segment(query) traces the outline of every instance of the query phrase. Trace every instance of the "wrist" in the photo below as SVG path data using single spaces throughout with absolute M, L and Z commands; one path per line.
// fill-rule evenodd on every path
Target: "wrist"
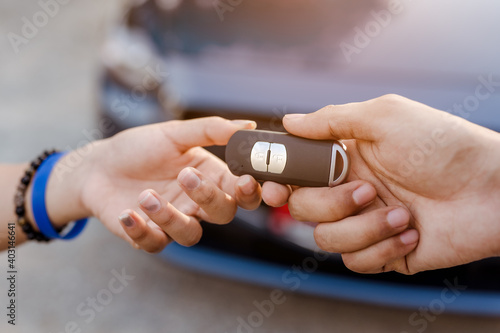
M 90 212 L 83 204 L 81 198 L 82 189 L 85 182 L 88 167 L 86 161 L 80 150 L 70 152 L 60 159 L 55 165 L 50 175 L 47 185 L 45 197 L 46 199 L 46 211 L 54 228 L 65 227 L 69 222 L 85 218 L 90 216 Z M 31 199 L 31 188 L 28 194 Z
M 485 218 L 486 222 L 490 224 L 489 228 L 491 239 L 490 244 L 492 244 L 492 256 L 500 256 L 500 174 L 500 134 L 496 133 L 487 133 L 492 135 L 487 138 L 487 148 L 485 153 L 488 158 L 488 165 L 485 182 L 486 205 L 485 210 L 479 213 Z
M 495 245 L 494 254 L 492 255 L 500 257 L 500 208 L 499 210 L 500 204 L 500 150 L 497 149 L 498 165 L 497 163 L 496 173 L 495 184 L 493 192 L 492 191 L 493 203 L 492 207 L 493 209 L 492 213 L 493 217 L 493 223 L 495 224 L 496 238 L 494 242 Z M 500 144 L 496 147 L 500 147 Z

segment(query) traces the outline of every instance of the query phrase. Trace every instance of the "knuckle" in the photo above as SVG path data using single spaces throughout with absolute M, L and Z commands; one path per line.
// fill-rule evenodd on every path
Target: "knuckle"
M 156 254 L 160 252 L 164 249 L 165 245 L 161 244 L 154 244 L 156 245 L 151 245 L 146 248 L 145 249 L 146 252 L 152 254 Z
M 403 97 L 399 95 L 391 93 L 392 94 L 386 94 L 378 98 L 377 100 L 386 103 L 392 103 L 396 104 L 400 103 L 403 99 Z
M 211 116 L 205 118 L 206 122 L 206 126 L 204 128 L 204 133 L 207 137 L 211 137 L 211 135 L 209 134 L 215 133 L 217 128 L 219 128 L 219 126 L 227 126 L 228 120 L 223 118 L 219 116 Z
M 339 192 L 339 189 L 333 188 L 327 188 L 327 194 L 329 198 L 329 203 L 327 206 L 329 216 L 327 217 L 331 221 L 337 221 L 349 216 L 356 211 L 357 207 L 352 198 L 352 192 Z
M 228 224 L 233 220 L 236 213 L 237 207 L 233 207 L 231 211 L 227 213 L 218 220 L 219 224 Z
M 236 214 L 238 208 L 236 204 L 227 205 L 223 208 L 221 207 L 213 208 L 210 210 L 205 210 L 199 206 L 197 215 L 200 215 L 204 213 L 208 215 L 208 221 L 219 225 L 223 225 L 228 224 L 233 221 L 234 217 Z
M 357 259 L 356 255 L 352 254 L 342 254 L 342 259 L 343 261 L 345 266 L 350 270 L 354 272 L 361 273 L 361 274 L 366 273 L 369 271 L 368 267 L 367 267 L 361 263 Z
M 392 261 L 396 259 L 401 256 L 402 249 L 403 251 L 404 249 L 403 244 L 399 241 L 396 239 L 399 237 L 394 237 L 391 241 L 388 246 L 381 247 L 379 254 L 380 258 L 384 258 L 387 262 Z
M 300 209 L 294 204 L 289 203 L 288 207 L 289 211 L 289 212 L 292 217 L 293 218 L 298 221 L 305 221 L 303 217 L 302 217 L 300 213 Z
M 188 237 L 181 245 L 188 247 L 190 247 L 196 245 L 200 240 L 202 236 L 202 232 L 201 230 L 197 232 L 190 233 Z
M 316 243 L 320 249 L 327 251 L 326 246 L 327 243 L 325 239 L 324 233 L 322 231 L 320 227 L 320 225 L 318 225 L 314 230 L 313 234 Z
M 257 209 L 260 205 L 261 204 L 261 200 L 260 198 L 258 199 L 254 199 L 250 201 L 244 202 L 242 201 L 238 202 L 239 206 L 240 206 L 244 209 L 249 210 L 253 210 Z
M 258 207 L 262 200 L 262 195 L 257 186 L 256 190 L 250 194 L 249 195 L 244 193 L 239 189 L 238 190 L 235 197 L 236 201 L 244 208 L 249 207 Z
M 209 116 L 211 117 L 207 117 L 208 122 L 209 121 L 218 122 L 226 122 L 227 120 L 219 116 Z
M 130 236 L 136 243 L 140 243 L 144 241 L 147 238 L 148 234 L 147 230 L 145 228 L 141 228 L 138 232 L 133 235 L 130 235 Z
M 388 237 L 388 236 L 392 236 L 392 233 L 393 229 L 392 228 L 387 221 L 384 221 L 379 224 L 379 228 L 376 228 L 370 232 L 372 233 L 371 237 L 371 241 L 380 241 Z
M 333 112 L 334 112 L 334 111 L 336 107 L 336 106 L 332 104 L 328 104 L 330 105 L 327 105 L 321 109 L 321 112 L 328 113 L 326 114 Z
M 333 222 L 335 222 L 341 219 L 342 217 L 339 211 L 340 207 L 336 204 L 332 204 L 327 207 L 328 211 L 328 219 Z
M 391 225 L 388 220 L 388 214 L 395 208 L 391 207 L 386 207 L 372 212 L 371 219 L 366 222 L 371 222 L 366 225 L 366 229 L 364 233 L 364 238 L 368 241 L 380 241 L 390 236 L 393 236 L 398 230 L 405 229 L 408 223 L 404 226 L 398 227 L 396 228 Z
M 388 212 L 384 211 L 378 213 L 377 222 L 372 224 L 373 227 L 366 231 L 368 240 L 376 241 L 380 241 L 388 236 L 392 235 L 393 229 L 387 220 L 386 216 Z
M 196 201 L 200 206 L 207 206 L 211 204 L 216 200 L 217 194 L 214 188 L 212 187 L 208 187 L 200 193 Z
M 376 99 L 375 101 L 382 106 L 384 110 L 387 110 L 396 111 L 401 108 L 405 101 L 405 98 L 399 95 L 395 94 L 386 94 Z
M 313 211 L 307 208 L 308 204 L 304 205 L 307 200 L 303 200 L 304 196 L 300 194 L 306 192 L 300 192 L 298 191 L 291 194 L 288 200 L 288 210 L 291 216 L 298 221 L 304 222 L 310 220 L 311 214 L 308 219 L 307 215 L 309 214 L 303 212 L 310 212 Z
M 234 214 L 231 214 L 231 215 L 227 217 L 227 218 L 223 220 L 222 224 L 229 224 L 232 220 L 233 222 Z
M 348 217 L 351 213 L 352 209 L 352 204 L 351 204 L 346 200 L 342 200 L 339 198 L 337 199 L 331 200 L 331 205 L 330 203 L 327 207 L 327 212 L 328 216 L 327 217 L 328 221 L 336 222 L 342 219 Z
M 288 209 L 290 214 L 295 220 L 300 221 L 305 221 L 305 218 L 302 214 L 301 200 L 297 200 L 297 194 L 296 196 L 294 192 L 289 198 L 288 205 Z
M 406 263 L 406 258 L 402 257 L 388 263 L 383 267 L 383 271 L 386 272 L 392 271 L 400 273 L 404 275 L 413 275 L 417 272 L 413 271 L 410 271 Z
M 320 224 L 315 228 L 313 233 L 315 241 L 319 248 L 325 251 L 330 252 L 336 252 L 338 253 L 340 249 L 338 248 L 330 237 L 328 232 L 323 225 Z
M 175 221 L 175 214 L 169 209 L 165 209 L 159 217 L 152 222 L 154 222 L 164 230 L 172 225 Z

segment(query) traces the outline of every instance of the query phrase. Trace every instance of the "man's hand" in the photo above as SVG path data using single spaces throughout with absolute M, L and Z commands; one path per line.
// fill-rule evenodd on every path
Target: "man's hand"
M 326 107 L 310 115 L 289 115 L 284 117 L 284 126 L 291 134 L 312 139 L 345 139 L 353 165 L 347 183 L 333 188 L 295 188 L 266 182 L 263 187 L 263 200 L 271 206 L 280 206 L 288 201 L 291 215 L 298 220 L 320 222 L 315 231 L 316 242 L 323 250 L 341 253 L 347 267 L 357 272 L 374 273 L 394 270 L 406 274 L 453 266 L 500 254 L 500 135 L 459 118 L 398 96 L 390 95 L 362 103 Z

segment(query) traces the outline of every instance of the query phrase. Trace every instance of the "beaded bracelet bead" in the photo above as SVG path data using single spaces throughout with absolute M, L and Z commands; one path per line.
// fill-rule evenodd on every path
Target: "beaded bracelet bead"
M 56 150 L 51 150 L 49 151 L 45 151 L 38 157 L 34 160 L 32 162 L 21 179 L 14 198 L 15 207 L 15 211 L 17 218 L 17 223 L 19 224 L 29 240 L 36 240 L 40 242 L 47 242 L 52 239 L 35 230 L 30 222 L 25 215 L 26 213 L 25 203 L 26 192 L 32 180 L 33 176 L 42 163 L 50 156 L 56 153 Z

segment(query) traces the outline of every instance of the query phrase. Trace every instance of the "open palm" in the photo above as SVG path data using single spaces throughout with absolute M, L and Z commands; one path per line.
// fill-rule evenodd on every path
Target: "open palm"
M 128 208 L 137 211 L 146 222 L 153 223 L 146 214 L 140 211 L 137 199 L 140 193 L 146 189 L 151 189 L 177 210 L 196 222 L 201 219 L 217 223 L 227 223 L 232 219 L 238 204 L 254 207 L 260 202 L 259 198 L 240 198 L 236 192 L 235 185 L 238 179 L 230 173 L 224 162 L 198 146 L 224 145 L 236 130 L 254 127 L 252 122 L 233 122 L 215 117 L 188 121 L 175 121 L 142 127 L 125 131 L 112 138 L 98 142 L 92 147 L 93 151 L 85 161 L 86 172 L 87 176 L 82 194 L 82 202 L 94 216 L 100 219 L 105 226 L 114 233 L 132 243 L 132 239 L 127 234 L 118 221 L 118 217 L 122 211 Z M 204 181 L 209 183 L 224 192 L 223 204 L 214 215 L 203 209 L 187 195 L 177 180 L 179 173 L 187 167 L 196 168 Z M 166 245 L 166 237 L 159 249 Z M 215 193 L 212 188 L 210 193 Z

